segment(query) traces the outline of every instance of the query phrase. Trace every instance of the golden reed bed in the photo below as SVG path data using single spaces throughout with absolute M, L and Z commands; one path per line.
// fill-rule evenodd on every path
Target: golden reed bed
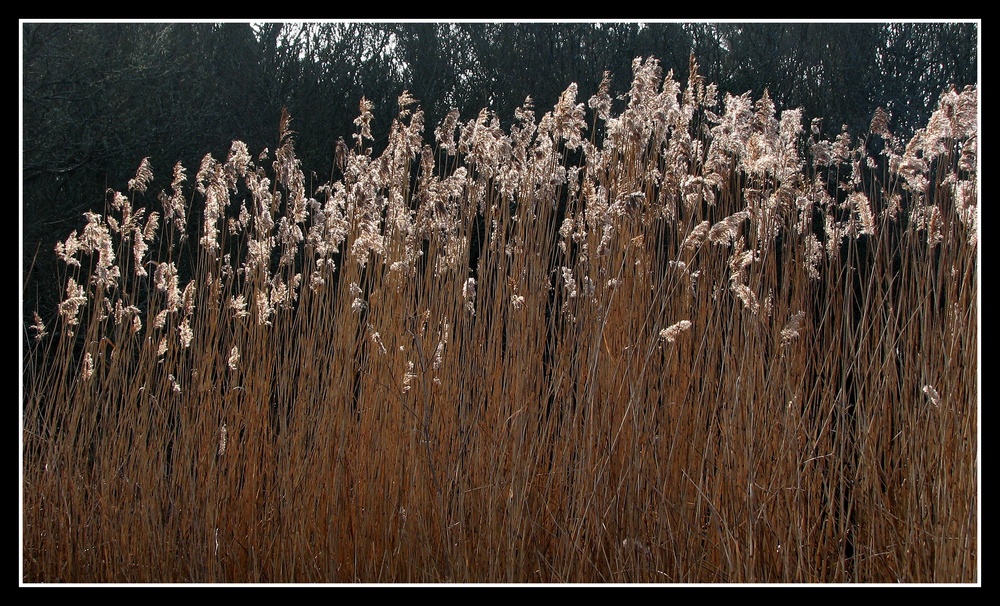
M 255 156 L 237 140 L 225 161 L 207 155 L 195 172 L 176 165 L 168 187 L 154 193 L 149 165 L 58 246 L 66 293 L 57 317 L 35 319 L 23 379 L 23 576 L 24 582 L 633 583 L 966 583 L 978 581 L 978 256 L 977 89 L 944 92 L 929 123 L 907 142 L 892 136 L 890 115 L 879 109 L 868 133 L 823 132 L 794 109 L 779 112 L 768 97 L 723 95 L 696 74 L 682 84 L 652 59 L 636 59 L 626 108 L 614 115 L 607 85 L 584 105 L 573 84 L 539 120 L 529 99 L 506 129 L 486 109 L 468 122 L 450 114 L 427 143 L 420 103 L 403 93 L 385 151 L 373 158 L 370 104 L 362 99 L 352 141 L 338 143 L 334 181 L 313 184 L 295 156 L 291 118 L 282 115 L 280 145 Z

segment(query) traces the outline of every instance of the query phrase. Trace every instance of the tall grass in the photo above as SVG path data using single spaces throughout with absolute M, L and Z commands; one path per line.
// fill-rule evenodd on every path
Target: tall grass
M 864 137 L 806 129 L 798 109 L 777 113 L 771 99 L 719 94 L 696 73 L 680 84 L 653 59 L 637 59 L 626 108 L 613 116 L 607 81 L 585 107 L 572 85 L 539 121 L 528 99 L 507 131 L 487 110 L 465 123 L 453 112 L 425 143 L 423 113 L 405 92 L 384 153 L 373 158 L 370 105 L 362 99 L 352 143 L 339 142 L 330 182 L 313 186 L 295 157 L 291 118 L 282 116 L 278 149 L 255 157 L 238 141 L 224 162 L 207 155 L 193 176 L 178 164 L 168 187 L 153 198 L 149 165 L 56 248 L 65 263 L 66 297 L 56 318 L 37 318 L 23 367 L 23 579 L 27 582 L 661 582 L 676 583 L 977 582 L 978 244 L 976 89 L 945 91 L 929 124 L 907 143 L 894 138 L 880 109 Z

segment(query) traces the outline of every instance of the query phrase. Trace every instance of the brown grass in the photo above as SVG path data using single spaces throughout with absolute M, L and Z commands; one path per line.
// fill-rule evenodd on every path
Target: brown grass
M 804 131 L 800 111 L 777 112 L 768 98 L 718 96 L 697 74 L 679 84 L 653 60 L 636 60 L 627 108 L 612 116 L 605 88 L 584 107 L 572 86 L 538 122 L 528 102 L 507 131 L 486 111 L 466 123 L 452 115 L 425 144 L 423 114 L 405 93 L 385 151 L 373 158 L 364 100 L 353 145 L 339 144 L 334 183 L 309 186 L 294 152 L 290 116 L 281 117 L 281 146 L 254 159 L 239 141 L 224 162 L 207 156 L 193 176 L 179 166 L 156 204 L 141 208 L 154 177 L 145 161 L 129 186 L 60 246 L 68 293 L 57 318 L 37 318 L 23 379 L 23 580 L 28 583 L 88 582 L 885 583 L 969 583 L 978 582 L 978 247 L 977 90 L 946 91 L 931 122 L 908 143 L 894 140 L 883 112 L 863 138 Z

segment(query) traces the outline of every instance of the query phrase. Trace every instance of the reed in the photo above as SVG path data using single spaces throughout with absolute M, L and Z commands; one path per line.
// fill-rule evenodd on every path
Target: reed
M 769 97 L 723 96 L 697 73 L 680 83 L 651 59 L 636 59 L 626 107 L 613 115 L 608 83 L 585 105 L 573 84 L 539 120 L 529 98 L 506 130 L 488 110 L 465 122 L 455 113 L 435 128 L 429 143 L 419 104 L 404 92 L 383 153 L 372 155 L 371 105 L 362 99 L 353 140 L 338 142 L 334 180 L 313 186 L 296 158 L 291 116 L 281 116 L 278 148 L 254 156 L 237 140 L 225 161 L 207 155 L 195 172 L 176 165 L 168 187 L 154 196 L 150 163 L 58 247 L 66 293 L 57 317 L 36 319 L 22 373 L 23 580 L 28 583 L 536 583 L 972 583 L 978 581 L 978 255 L 977 90 L 945 91 L 928 125 L 907 142 L 895 139 L 882 109 L 862 137 L 807 128 L 798 109 L 778 112 Z

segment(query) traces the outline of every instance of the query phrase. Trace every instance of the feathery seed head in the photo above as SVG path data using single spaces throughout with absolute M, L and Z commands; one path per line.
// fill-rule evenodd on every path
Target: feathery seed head
M 674 343 L 680 334 L 690 329 L 693 324 L 688 320 L 681 320 L 664 329 L 659 332 L 659 337 L 669 343 Z

